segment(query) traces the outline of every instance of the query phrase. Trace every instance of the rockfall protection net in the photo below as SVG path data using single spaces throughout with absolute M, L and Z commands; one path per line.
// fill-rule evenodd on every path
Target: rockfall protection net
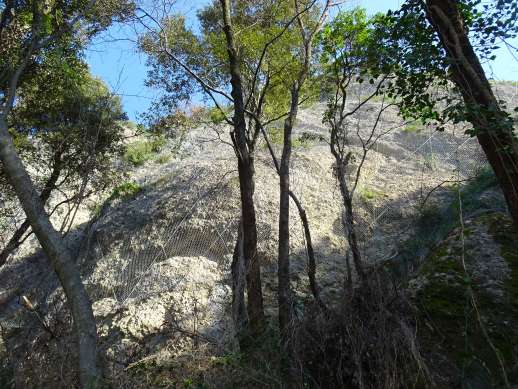
M 368 155 L 369 167 L 362 175 L 355 198 L 356 227 L 363 252 L 367 252 L 370 240 L 379 228 L 392 223 L 401 215 L 401 207 L 415 208 L 428 192 L 444 181 L 454 180 L 458 176 L 468 179 L 475 176 L 485 164 L 485 159 L 475 139 L 453 133 L 443 133 L 429 130 L 414 136 L 395 137 L 389 142 L 379 141 Z M 225 189 L 235 177 L 228 176 L 213 187 L 201 191 L 181 219 L 156 229 L 150 228 L 144 229 L 126 239 L 120 244 L 117 256 L 118 260 L 113 261 L 112 274 L 107 274 L 103 287 L 92 291 L 94 300 L 110 297 L 122 304 L 129 300 L 142 299 L 159 290 L 167 291 L 174 288 L 173 282 L 162 276 L 160 263 L 172 257 L 205 257 L 227 267 L 231 260 L 239 222 L 238 210 L 227 220 L 211 221 L 210 217 L 199 223 L 198 209 L 208 209 L 215 213 L 227 194 Z M 397 202 L 385 202 L 382 195 L 374 199 L 365 194 L 366 188 L 376 187 L 382 181 L 386 183 L 387 179 L 380 179 L 386 169 L 402 169 L 400 185 L 404 186 L 405 180 L 411 180 L 412 191 L 403 192 Z M 276 221 L 263 220 L 262 214 L 258 211 L 258 240 L 260 246 L 268 244 L 273 254 L 277 244 Z M 305 242 L 304 233 L 294 204 L 292 202 L 291 221 L 291 244 L 293 250 L 303 250 Z M 315 189 L 308 186 L 304 176 L 292 174 L 292 187 L 304 204 L 307 193 Z M 321 179 L 329 182 L 330 187 L 336 186 L 332 196 L 337 215 L 341 212 L 341 198 L 331 171 L 320 171 Z M 293 158 L 292 168 L 305 161 Z M 399 146 L 405 153 L 394 151 L 394 145 Z M 204 181 L 203 174 L 198 174 L 195 180 Z M 310 224 L 316 224 L 319 220 L 310 220 Z M 272 180 L 276 177 L 272 170 Z

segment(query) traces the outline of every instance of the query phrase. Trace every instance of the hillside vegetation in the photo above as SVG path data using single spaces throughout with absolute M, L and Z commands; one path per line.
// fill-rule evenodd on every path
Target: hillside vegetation
M 165 1 L 162 7 L 130 1 L 73 1 L 67 2 L 0 1 L 0 388 L 317 388 L 388 389 L 413 388 L 515 388 L 518 384 L 518 153 L 517 131 L 518 93 L 516 82 L 490 80 L 481 64 L 492 62 L 496 41 L 515 51 L 512 41 L 517 36 L 516 1 L 479 3 L 470 1 L 406 0 L 397 11 L 369 16 L 363 8 L 341 9 L 335 0 L 210 1 L 186 17 L 178 3 Z M 128 119 L 120 94 L 92 75 L 84 58 L 96 40 L 118 28 L 128 33 L 127 41 L 146 58 L 146 86 L 160 92 L 136 124 Z

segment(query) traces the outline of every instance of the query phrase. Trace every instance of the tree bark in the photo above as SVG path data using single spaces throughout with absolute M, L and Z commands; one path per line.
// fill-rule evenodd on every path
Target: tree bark
M 335 161 L 337 165 L 337 172 L 340 190 L 344 207 L 344 224 L 346 228 L 346 232 L 348 241 L 352 255 L 353 263 L 360 280 L 365 281 L 366 277 L 360 252 L 355 228 L 354 219 L 353 207 L 351 195 L 346 181 L 342 158 L 338 154 L 333 148 L 332 144 L 332 152 L 335 157 Z
M 233 255 L 233 261 L 231 266 L 232 278 L 232 289 L 233 293 L 232 300 L 232 306 L 233 318 L 237 336 L 241 344 L 247 340 L 239 339 L 243 334 L 248 324 L 248 317 L 245 303 L 246 275 L 247 271 L 244 257 L 243 244 L 243 227 L 242 222 L 240 222 L 237 239 Z
M 314 251 L 309 223 L 306 212 L 301 202 L 292 190 L 290 188 L 289 195 L 296 205 L 300 219 L 303 225 L 306 242 L 306 246 L 308 258 L 308 277 L 311 291 L 318 305 L 326 312 L 327 308 L 320 297 L 320 290 L 316 278 L 316 260 Z M 278 160 L 264 129 L 261 124 L 260 129 L 263 135 L 274 164 L 277 174 L 280 174 L 280 168 Z
M 465 105 L 469 108 L 468 119 L 474 127 L 478 141 L 495 173 L 506 200 L 507 205 L 514 222 L 515 226 L 518 230 L 518 142 L 513 132 L 513 125 L 507 113 L 502 110 L 494 94 L 479 60 L 471 44 L 463 18 L 457 6 L 458 2 L 453 0 L 426 0 L 426 10 L 428 19 L 437 33 L 451 63 L 450 70 L 451 79 L 461 91 Z
M 316 268 L 317 268 L 315 255 L 313 246 L 312 241 L 311 232 L 306 212 L 302 204 L 295 194 L 290 189 L 289 193 L 290 197 L 294 202 L 298 210 L 299 216 L 301 220 L 304 230 L 305 239 L 308 258 L 308 277 L 311 291 L 315 300 L 315 301 L 322 310 L 327 311 L 327 308 L 320 296 L 320 290 L 316 278 Z
M 279 213 L 278 252 L 278 315 L 281 343 L 286 354 L 287 359 L 283 363 L 281 367 L 283 377 L 283 381 L 287 388 L 294 388 L 298 386 L 300 375 L 296 374 L 295 351 L 293 345 L 293 338 L 292 333 L 293 327 L 293 305 L 290 278 L 290 227 L 289 223 L 290 213 L 290 163 L 292 147 L 292 131 L 298 113 L 299 91 L 298 81 L 292 85 L 290 111 L 284 123 L 284 127 L 283 148 L 279 166 L 279 182 L 280 190 Z
M 290 280 L 290 230 L 289 226 L 290 206 L 290 168 L 292 133 L 293 128 L 298 112 L 299 90 L 298 82 L 292 86 L 291 95 L 291 101 L 290 112 L 284 123 L 284 130 L 283 147 L 279 170 L 280 195 L 279 208 L 279 225 L 278 248 L 278 294 L 279 316 L 279 326 L 281 334 L 281 340 L 286 345 L 289 341 L 291 323 L 293 319 Z
M 44 209 L 43 203 L 23 165 L 17 153 L 11 137 L 8 131 L 6 117 L 2 114 L 0 118 L 0 159 L 3 165 L 7 178 L 13 187 L 32 228 L 60 281 L 63 288 L 73 316 L 76 335 L 78 339 L 79 359 L 79 375 L 82 388 L 91 388 L 97 386 L 100 382 L 101 375 L 96 360 L 97 355 L 96 342 L 97 335 L 95 321 L 89 299 L 81 279 L 79 270 L 70 253 L 64 244 L 61 237 L 53 227 Z
M 19 247 L 21 243 L 20 241 L 23 236 L 30 226 L 29 220 L 27 218 L 15 232 L 3 250 L 0 254 L 0 267 L 4 265 L 10 255 Z M 61 173 L 61 152 L 57 151 L 54 156 L 53 170 L 44 187 L 40 195 L 41 202 L 45 205 L 49 198 L 58 180 Z
M 232 89 L 231 94 L 234 104 L 234 123 L 233 139 L 238 159 L 238 169 L 240 185 L 241 206 L 243 230 L 243 251 L 247 270 L 247 306 L 249 318 L 250 336 L 255 337 L 263 333 L 265 325 L 260 264 L 257 249 L 257 231 L 255 205 L 253 196 L 254 190 L 254 168 L 248 143 L 243 90 L 239 62 L 232 29 L 229 0 L 220 0 L 223 12 L 224 24 L 223 30 L 226 38 Z

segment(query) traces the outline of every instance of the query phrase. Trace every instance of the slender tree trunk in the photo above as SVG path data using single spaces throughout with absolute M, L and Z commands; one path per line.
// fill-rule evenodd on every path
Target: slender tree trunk
M 428 19 L 438 34 L 442 44 L 452 64 L 450 68 L 451 79 L 461 91 L 465 103 L 469 110 L 468 119 L 474 127 L 478 141 L 495 173 L 503 192 L 516 229 L 518 226 L 518 142 L 513 132 L 513 125 L 507 114 L 501 108 L 469 39 L 463 18 L 458 8 L 458 1 L 450 0 L 426 0 Z
M 34 232 L 54 269 L 61 283 L 71 310 L 78 340 L 79 374 L 82 388 L 92 388 L 99 384 L 101 376 L 97 363 L 96 337 L 97 338 L 95 321 L 89 299 L 81 279 L 79 270 L 77 266 L 63 242 L 61 237 L 53 227 L 44 209 L 43 204 L 18 155 L 8 130 L 6 117 L 0 114 L 0 158 L 8 179 L 13 187 Z
M 234 249 L 232 267 L 231 265 L 232 277 L 232 283 L 233 299 L 232 304 L 233 318 L 238 338 L 242 336 L 248 324 L 248 316 L 245 301 L 246 277 L 247 271 L 244 257 L 243 246 L 243 229 L 242 222 L 240 222 L 236 244 Z M 244 340 L 240 339 L 241 344 Z
M 291 153 L 292 131 L 298 112 L 299 90 L 297 82 L 293 87 L 291 93 L 291 103 L 290 112 L 284 123 L 284 134 L 283 149 L 279 169 L 280 194 L 279 211 L 278 264 L 278 293 L 279 315 L 279 324 L 282 342 L 286 345 L 289 341 L 292 318 L 292 307 L 290 281 L 290 231 L 289 227 L 290 205 L 290 165 Z
M 281 338 L 281 343 L 286 354 L 286 358 L 282 363 L 283 384 L 288 388 L 297 388 L 302 387 L 301 376 L 298 371 L 296 356 L 293 340 L 294 323 L 292 293 L 290 279 L 290 227 L 289 223 L 290 215 L 290 165 L 292 146 L 292 132 L 298 112 L 299 96 L 300 90 L 299 83 L 295 82 L 292 87 L 290 111 L 284 123 L 284 132 L 283 149 L 278 171 L 279 175 L 280 190 L 279 213 L 278 258 L 278 306 L 279 326 Z
M 313 246 L 312 241 L 311 232 L 306 212 L 302 204 L 295 194 L 290 190 L 289 195 L 296 205 L 298 210 L 299 216 L 303 225 L 306 244 L 306 248 L 308 257 L 308 277 L 311 291 L 316 302 L 319 306 L 321 308 L 326 312 L 327 308 L 320 296 L 320 290 L 316 278 L 316 268 L 317 268 L 315 255 Z
M 0 254 L 0 267 L 4 265 L 10 255 L 19 247 L 21 243 L 20 241 L 23 236 L 30 227 L 30 224 L 27 218 L 15 232 L 3 250 Z M 41 203 L 46 204 L 59 178 L 61 171 L 61 152 L 57 151 L 54 156 L 53 170 L 44 187 L 40 195 Z
M 247 136 L 243 90 L 238 56 L 234 41 L 231 21 L 229 0 L 220 0 L 222 6 L 224 21 L 224 32 L 226 38 L 232 89 L 231 94 L 234 101 L 234 143 L 238 160 L 243 230 L 243 249 L 247 270 L 247 288 L 248 300 L 247 304 L 250 326 L 250 335 L 255 338 L 264 331 L 265 325 L 261 278 L 260 263 L 257 251 L 257 232 L 255 206 L 253 197 L 254 189 L 254 170 L 253 161 L 250 157 L 250 151 Z
M 348 290 L 351 295 L 353 291 L 352 274 L 352 270 L 350 262 L 350 252 L 349 248 L 346 252 L 346 270 L 347 272 L 345 286 L 345 290 Z
M 323 310 L 327 310 L 327 308 L 320 297 L 320 293 L 316 277 L 316 260 L 312 240 L 311 232 L 306 212 L 301 202 L 292 190 L 290 188 L 289 195 L 296 205 L 304 229 L 308 259 L 308 277 L 311 291 L 317 303 Z M 275 167 L 277 174 L 280 174 L 280 168 L 278 160 L 265 131 L 261 125 L 260 130 L 262 132 Z
M 364 271 L 363 264 L 357 238 L 354 221 L 353 207 L 351 195 L 346 181 L 344 168 L 341 160 L 334 152 L 337 165 L 337 170 L 339 185 L 344 207 L 344 223 L 346 227 L 346 231 L 352 257 L 355 268 L 358 275 L 363 282 L 367 278 Z

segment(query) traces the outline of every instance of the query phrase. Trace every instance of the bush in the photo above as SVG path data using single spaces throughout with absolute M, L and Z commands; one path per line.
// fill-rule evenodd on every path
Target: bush
M 301 134 L 301 136 L 292 138 L 292 148 L 307 148 L 311 146 L 311 144 L 321 142 L 325 140 L 322 136 L 311 133 L 305 132 Z M 282 146 L 284 142 L 284 131 L 282 127 L 272 127 L 267 130 L 268 138 L 271 144 L 274 145 Z M 265 150 L 267 147 L 266 142 L 264 146 Z
M 361 186 L 358 189 L 358 194 L 361 199 L 366 202 L 374 200 L 382 197 L 385 196 L 385 193 L 374 189 Z
M 284 139 L 284 137 L 283 128 L 279 127 L 272 127 L 267 130 L 268 138 L 271 144 L 274 145 L 283 145 Z
M 325 137 L 319 134 L 312 133 L 308 132 L 303 132 L 301 136 L 297 139 L 303 144 L 308 144 L 306 145 L 323 142 L 325 141 Z
M 121 199 L 125 200 L 133 197 L 137 194 L 141 192 L 142 189 L 138 183 L 134 182 L 125 182 L 114 189 L 110 197 L 111 200 L 117 199 Z
M 403 130 L 406 133 L 419 133 L 423 130 L 423 126 L 419 123 L 411 123 L 407 125 L 406 125 Z
M 166 155 L 162 155 L 156 158 L 156 162 L 160 164 L 164 164 L 167 163 L 171 160 L 171 156 L 167 154 Z
M 141 166 L 146 162 L 154 158 L 155 154 L 159 153 L 163 148 L 167 142 L 164 136 L 160 136 L 154 137 L 148 140 L 136 142 L 127 146 L 126 151 L 124 155 L 124 160 L 130 163 L 135 166 Z
M 214 107 L 209 109 L 207 114 L 208 116 L 209 121 L 214 124 L 220 124 L 224 123 L 225 119 L 225 113 L 221 112 L 220 108 Z

